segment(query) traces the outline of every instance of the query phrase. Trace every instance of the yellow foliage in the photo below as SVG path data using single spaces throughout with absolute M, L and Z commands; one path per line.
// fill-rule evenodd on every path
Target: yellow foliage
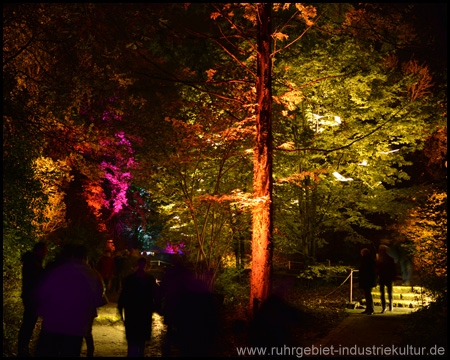
M 69 180 L 69 167 L 65 160 L 61 160 L 55 161 L 48 157 L 42 157 L 42 156 L 34 160 L 35 173 L 35 177 L 39 180 L 42 185 L 43 193 L 48 196 L 47 204 L 42 214 L 36 213 L 36 218 L 41 220 L 34 221 L 44 236 L 59 228 L 63 227 L 66 223 L 65 214 L 65 207 L 64 198 L 65 194 L 62 190 L 62 186 L 64 182 Z

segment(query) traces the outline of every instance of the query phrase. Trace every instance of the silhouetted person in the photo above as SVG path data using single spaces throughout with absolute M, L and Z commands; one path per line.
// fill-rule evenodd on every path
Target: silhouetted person
M 125 267 L 126 257 L 124 257 L 122 251 L 119 251 L 115 254 L 114 259 L 116 271 L 115 276 L 113 282 L 113 290 L 116 292 L 120 292 L 122 288 L 122 282 L 123 280 Z
M 166 342 L 163 349 L 163 356 L 170 356 L 171 347 L 176 346 L 180 356 L 196 357 L 205 356 L 211 356 L 214 348 L 218 327 L 218 315 L 216 299 L 210 291 L 205 283 L 195 277 L 194 273 L 183 262 L 177 262 L 173 268 L 168 268 L 166 273 L 161 282 L 162 289 L 163 313 L 165 322 L 167 326 Z
M 137 268 L 137 262 L 140 258 L 139 251 L 140 250 L 132 248 L 131 252 L 127 250 L 124 251 L 125 261 L 123 272 L 123 277 L 126 277 L 131 274 L 135 272 Z
M 30 356 L 29 351 L 29 344 L 38 318 L 37 307 L 37 288 L 43 273 L 43 261 L 47 253 L 47 244 L 40 242 L 34 245 L 33 250 L 25 253 L 22 257 L 22 261 L 23 265 L 22 270 L 22 298 L 24 309 L 22 324 L 18 336 L 18 357 L 25 357 Z
M 144 357 L 145 342 L 150 339 L 152 327 L 152 317 L 155 307 L 154 301 L 156 289 L 156 279 L 145 271 L 147 260 L 144 258 L 139 258 L 137 262 L 137 270 L 133 273 L 125 278 L 123 282 L 123 288 L 118 301 L 118 309 L 122 320 L 124 315 L 125 332 L 128 345 L 128 357 Z
M 83 246 L 75 245 L 69 245 L 64 248 L 62 256 L 45 276 L 39 290 L 39 314 L 43 319 L 41 332 L 39 338 L 36 355 L 42 357 L 79 357 L 83 338 L 89 335 L 93 319 L 96 315 L 98 307 L 102 306 L 102 295 L 103 291 L 101 282 L 87 263 L 87 252 Z
M 99 260 L 97 266 L 97 270 L 100 274 L 102 278 L 106 288 L 107 294 L 112 288 L 112 281 L 115 276 L 116 270 L 115 262 L 112 256 L 111 250 L 105 250 L 103 256 Z
M 363 289 L 366 302 L 366 310 L 362 313 L 370 315 L 374 313 L 373 299 L 371 293 L 373 288 L 377 285 L 375 265 L 375 261 L 371 255 L 369 250 L 365 248 L 366 249 L 361 250 L 361 261 L 359 269 L 359 286 Z
M 396 272 L 395 263 L 393 258 L 387 254 L 388 247 L 384 245 L 380 245 L 379 250 L 376 266 L 377 272 L 379 279 L 381 297 L 382 309 L 383 314 L 386 310 L 385 287 L 386 287 L 388 295 L 389 303 L 389 310 L 392 311 L 393 309 L 392 294 L 392 290 L 393 282 L 396 276 Z

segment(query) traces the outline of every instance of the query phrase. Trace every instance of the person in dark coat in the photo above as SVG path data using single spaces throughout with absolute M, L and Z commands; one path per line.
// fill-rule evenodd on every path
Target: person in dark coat
M 374 258 L 371 255 L 369 250 L 366 248 L 361 251 L 361 263 L 359 269 L 359 286 L 363 289 L 366 302 L 366 310 L 362 313 L 370 315 L 374 313 L 374 308 L 372 294 L 371 295 L 372 290 L 377 284 L 375 262 Z
M 386 312 L 385 287 L 387 290 L 389 302 L 389 310 L 392 311 L 393 309 L 392 294 L 392 290 L 393 282 L 396 276 L 396 269 L 394 259 L 387 254 L 388 247 L 384 245 L 380 245 L 379 250 L 376 266 L 377 273 L 379 280 L 381 297 L 382 309 L 382 313 Z
M 24 309 L 22 324 L 18 336 L 18 357 L 25 357 L 29 356 L 29 344 L 38 318 L 37 305 L 37 288 L 42 278 L 43 272 L 43 261 L 47 253 L 47 244 L 40 242 L 34 245 L 33 250 L 25 253 L 22 258 L 23 267 L 22 270 L 22 298 Z
M 118 311 L 125 325 L 125 332 L 128 345 L 128 357 L 144 357 L 145 342 L 150 339 L 152 327 L 152 317 L 155 307 L 156 279 L 145 271 L 147 260 L 142 257 L 137 262 L 138 267 L 136 271 L 124 279 L 122 292 L 120 294 L 118 302 Z
M 167 332 L 165 342 L 163 346 L 163 357 L 173 356 L 172 351 L 178 351 L 178 357 L 213 357 L 215 344 L 217 337 L 219 321 L 218 312 L 218 300 L 209 290 L 207 284 L 196 277 L 191 267 L 184 258 L 177 258 L 173 267 L 167 269 L 166 273 L 161 282 L 162 311 L 164 316 L 164 321 L 167 326 Z
M 122 282 L 124 275 L 124 271 L 125 267 L 126 257 L 123 256 L 123 252 L 121 251 L 117 251 L 114 257 L 115 266 L 116 270 L 115 276 L 113 280 L 113 290 L 118 293 L 122 288 Z
M 103 305 L 103 285 L 100 279 L 87 263 L 87 250 L 84 245 L 68 244 L 63 249 L 61 256 L 46 273 L 39 287 L 38 296 L 39 304 L 38 313 L 42 318 L 42 326 L 36 350 L 36 357 L 80 357 L 83 338 L 90 334 L 93 320 L 97 314 L 97 308 Z

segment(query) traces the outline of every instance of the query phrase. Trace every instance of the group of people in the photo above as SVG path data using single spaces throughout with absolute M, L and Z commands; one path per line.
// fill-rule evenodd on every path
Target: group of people
M 18 357 L 30 356 L 29 345 L 38 317 L 42 317 L 42 326 L 35 353 L 36 357 L 79 357 L 84 338 L 87 346 L 87 356 L 92 357 L 94 353 L 94 341 L 92 335 L 92 327 L 98 308 L 108 303 L 105 294 L 109 286 L 114 286 L 114 276 L 106 277 L 102 270 L 111 269 L 117 274 L 111 253 L 107 250 L 96 266 L 89 266 L 86 248 L 80 245 L 71 245 L 64 247 L 60 256 L 44 268 L 43 261 L 47 253 L 47 246 L 43 243 L 37 243 L 31 252 L 27 252 L 22 258 L 23 264 L 22 277 L 23 281 L 22 294 L 24 313 L 18 341 Z M 129 357 L 143 357 L 146 342 L 151 336 L 153 311 L 163 313 L 168 329 L 167 341 L 163 352 L 170 353 L 171 346 L 177 346 L 181 355 L 195 355 L 202 354 L 212 346 L 216 327 L 216 315 L 214 299 L 206 286 L 195 278 L 188 269 L 178 264 L 169 269 L 162 282 L 163 286 L 158 285 L 155 278 L 146 270 L 148 263 L 147 258 L 134 256 L 132 260 L 136 260 L 132 271 L 117 284 L 120 289 L 117 308 L 124 323 Z
M 366 248 L 361 251 L 361 263 L 359 269 L 359 284 L 364 292 L 366 303 L 366 310 L 362 313 L 370 315 L 374 313 L 374 304 L 372 296 L 372 290 L 379 282 L 380 288 L 382 309 L 381 312 L 383 313 L 387 312 L 385 292 L 387 291 L 389 303 L 389 311 L 393 311 L 393 300 L 392 289 L 396 276 L 396 266 L 393 258 L 388 253 L 388 247 L 385 245 L 380 245 L 378 253 L 376 257 L 372 256 L 369 249 Z
M 107 300 L 105 294 L 108 289 L 119 289 L 118 311 L 125 324 L 125 333 L 128 346 L 128 356 L 144 357 L 145 343 L 151 336 L 153 312 L 161 312 L 168 327 L 167 341 L 163 351 L 166 355 L 170 353 L 171 346 L 177 346 L 180 354 L 189 356 L 208 355 L 214 340 L 217 329 L 217 321 L 216 300 L 206 285 L 194 277 L 192 272 L 181 262 L 168 269 L 159 287 L 155 278 L 146 271 L 148 260 L 144 257 L 117 254 L 114 258 L 108 250 L 95 266 L 89 266 L 86 247 L 79 245 L 69 245 L 64 248 L 58 258 L 44 268 L 43 261 L 47 253 L 47 246 L 43 243 L 37 243 L 31 251 L 23 255 L 22 284 L 22 296 L 24 308 L 23 319 L 18 341 L 18 356 L 29 356 L 29 343 L 39 316 L 42 317 L 42 324 L 35 355 L 39 357 L 68 356 L 80 357 L 83 338 L 87 343 L 87 357 L 93 356 L 94 346 L 92 327 L 98 308 L 106 304 Z M 390 310 L 392 311 L 392 285 L 396 275 L 396 267 L 393 258 L 387 254 L 388 246 L 381 245 L 375 258 L 367 248 L 361 251 L 361 264 L 359 270 L 359 283 L 364 292 L 367 306 L 364 314 L 374 314 L 374 309 L 371 291 L 379 282 L 381 292 L 382 312 L 387 311 L 385 293 L 387 289 Z M 131 271 L 126 271 L 125 259 L 133 262 Z

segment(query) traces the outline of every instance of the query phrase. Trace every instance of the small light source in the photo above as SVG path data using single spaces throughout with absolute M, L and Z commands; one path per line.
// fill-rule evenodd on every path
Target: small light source
M 320 132 L 324 131 L 324 128 L 320 128 L 319 125 L 333 126 L 337 126 L 341 124 L 342 122 L 340 117 L 339 116 L 331 115 L 323 115 L 321 116 L 316 114 L 312 114 L 312 116 L 311 120 L 316 122 L 315 123 L 316 131 L 320 133 Z M 329 118 L 333 118 L 335 120 L 330 120 Z M 319 120 L 322 119 L 324 120 Z
M 384 152 L 380 152 L 380 154 L 387 154 L 399 151 L 401 149 L 395 149 L 393 150 Z
M 336 180 L 343 181 L 353 181 L 353 179 L 351 178 L 346 178 L 337 172 L 333 172 L 333 175 L 338 179 Z

